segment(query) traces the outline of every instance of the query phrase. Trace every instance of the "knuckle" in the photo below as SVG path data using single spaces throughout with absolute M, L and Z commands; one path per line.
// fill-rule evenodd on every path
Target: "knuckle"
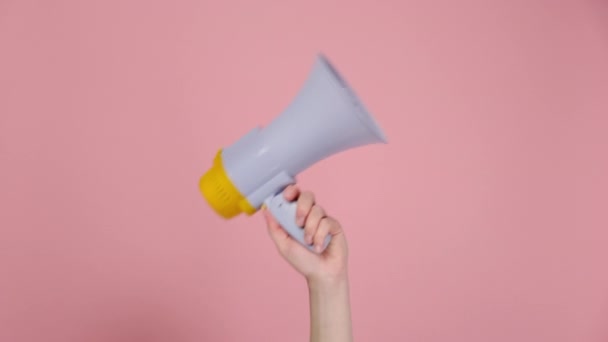
M 307 220 L 307 221 L 305 224 L 305 232 L 311 234 L 316 230 L 316 228 L 315 223 L 311 220 Z
M 316 215 L 319 216 L 320 219 L 324 217 L 325 216 L 325 212 L 323 208 L 320 206 L 316 205 L 313 207 L 313 211 L 314 209 Z
M 305 198 L 304 197 L 300 197 L 298 200 L 298 209 L 307 212 L 311 210 L 314 204 L 313 202 L 309 201 Z
M 302 193 L 302 195 L 304 198 L 306 200 L 310 202 L 314 202 L 315 198 L 315 197 L 313 193 L 309 191 L 306 191 Z

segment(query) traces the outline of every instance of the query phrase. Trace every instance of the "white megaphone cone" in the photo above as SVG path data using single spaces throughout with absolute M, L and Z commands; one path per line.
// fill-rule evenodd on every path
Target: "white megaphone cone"
M 265 205 L 290 236 L 311 250 L 314 249 L 304 241 L 304 230 L 296 224 L 295 217 L 296 204 L 287 202 L 282 195 L 282 190 L 287 186 L 294 183 L 297 175 L 315 163 L 332 155 L 355 147 L 376 143 L 388 143 L 383 131 L 358 98 L 354 92 L 324 56 L 319 55 L 309 76 L 302 89 L 286 110 L 265 128 L 255 128 L 232 145 L 219 151 L 215 158 L 213 167 L 200 179 L 200 190 L 212 208 L 222 217 L 231 218 L 243 212 L 250 215 L 256 212 Z M 328 236 L 323 247 L 323 251 L 332 238 Z

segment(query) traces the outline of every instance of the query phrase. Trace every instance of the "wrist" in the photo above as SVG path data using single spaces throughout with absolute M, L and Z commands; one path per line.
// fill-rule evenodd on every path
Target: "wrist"
M 352 342 L 353 338 L 352 333 L 352 326 L 350 308 L 349 290 L 348 277 L 346 273 L 340 273 L 342 274 L 311 278 L 307 279 L 309 290 L 309 297 L 311 320 L 311 331 L 310 340 L 318 342 Z
M 307 284 L 310 291 L 314 293 L 334 293 L 337 291 L 341 291 L 348 287 L 348 275 L 346 271 L 336 274 L 329 274 L 313 276 L 306 277 Z

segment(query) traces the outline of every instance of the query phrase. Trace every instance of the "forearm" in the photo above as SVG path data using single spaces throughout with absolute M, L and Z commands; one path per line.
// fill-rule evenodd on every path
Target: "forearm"
M 310 342 L 349 342 L 353 341 L 349 291 L 348 276 L 344 275 L 335 279 L 329 280 L 324 280 L 308 281 L 310 309 Z

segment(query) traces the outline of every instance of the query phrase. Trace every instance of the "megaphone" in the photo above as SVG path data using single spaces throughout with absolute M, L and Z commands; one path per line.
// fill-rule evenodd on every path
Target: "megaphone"
M 308 78 L 295 98 L 287 108 L 266 127 L 256 127 L 231 145 L 218 151 L 209 170 L 200 179 L 198 187 L 212 209 L 223 218 L 229 219 L 241 214 L 252 215 L 265 206 L 290 236 L 311 251 L 316 252 L 304 239 L 304 229 L 296 224 L 296 203 L 285 201 L 282 191 L 289 185 L 295 183 L 297 175 L 314 164 L 334 154 L 363 145 L 388 142 L 385 134 L 375 119 L 366 109 L 353 90 L 324 55 L 320 54 L 316 59 Z M 325 249 L 331 240 L 329 235 L 324 242 L 321 252 Z

